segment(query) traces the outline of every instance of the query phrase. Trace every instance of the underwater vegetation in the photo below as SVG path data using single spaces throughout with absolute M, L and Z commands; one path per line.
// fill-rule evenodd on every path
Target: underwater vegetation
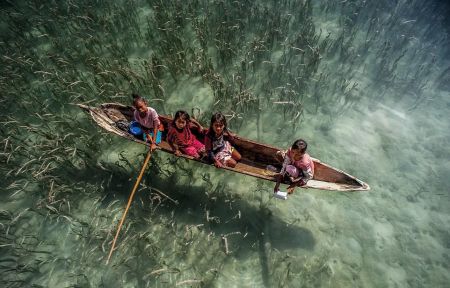
M 241 1 L 198 0 L 31 1 L 3 1 L 0 5 L 0 164 L 0 282 L 3 287 L 151 287 L 247 285 L 253 287 L 385 287 L 389 286 L 438 287 L 448 283 L 449 229 L 436 224 L 430 234 L 421 232 L 414 226 L 404 228 L 445 250 L 434 249 L 433 258 L 400 256 L 392 251 L 405 254 L 421 245 L 400 235 L 394 235 L 398 249 L 380 251 L 379 238 L 355 235 L 373 227 L 366 223 L 350 225 L 362 212 L 344 203 L 343 199 L 356 202 L 364 196 L 301 195 L 302 203 L 280 205 L 271 200 L 266 183 L 225 174 L 168 156 L 155 154 L 126 221 L 111 264 L 104 265 L 117 223 L 144 155 L 144 149 L 101 132 L 73 103 L 94 104 L 109 102 L 130 103 L 131 91 L 145 95 L 160 114 L 170 114 L 182 107 L 193 111 L 202 123 L 207 124 L 212 110 L 225 112 L 232 130 L 268 144 L 286 146 L 301 133 L 315 135 L 307 127 L 316 117 L 324 120 L 317 124 L 321 137 L 332 137 L 335 126 L 348 112 L 369 110 L 380 105 L 399 105 L 408 113 L 416 113 L 432 104 L 448 110 L 450 71 L 449 5 L 444 1 L 311 1 L 307 0 Z M 350 211 L 342 217 L 346 223 L 329 221 L 328 226 L 319 221 L 320 216 L 303 205 L 335 201 L 340 209 Z M 420 131 L 430 138 L 429 153 L 448 160 L 448 135 L 436 135 L 430 130 Z M 383 153 L 394 160 L 397 155 L 392 149 L 404 143 L 398 137 L 382 135 Z M 379 173 L 357 163 L 349 172 L 379 181 Z M 446 175 L 450 168 L 438 162 L 439 169 L 429 173 L 441 181 L 438 187 L 450 188 Z M 380 267 L 368 259 L 383 252 L 392 257 L 393 267 Z M 419 181 L 418 188 L 405 200 L 411 204 L 422 201 L 426 184 Z M 395 167 L 404 172 L 414 172 L 419 161 L 413 157 Z M 429 204 L 435 213 L 447 209 L 443 222 L 448 218 L 448 188 L 440 205 Z M 386 181 L 388 187 L 377 195 L 385 195 L 400 188 L 392 181 Z M 334 159 L 330 151 L 331 141 L 315 149 Z

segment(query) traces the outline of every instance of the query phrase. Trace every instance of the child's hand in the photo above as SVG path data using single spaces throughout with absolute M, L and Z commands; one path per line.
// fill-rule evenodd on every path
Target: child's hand
M 217 168 L 222 168 L 223 166 L 224 165 L 220 162 L 216 160 L 215 161 L 214 163 Z
M 228 130 L 227 131 L 227 132 L 230 138 L 234 138 L 235 136 L 235 134 L 234 134 Z
M 179 156 L 182 154 L 180 150 L 176 149 L 174 153 L 174 155 Z
M 193 120 L 194 125 L 197 126 L 197 127 L 199 131 L 203 131 L 203 127 L 199 122 L 195 120 L 194 122 Z

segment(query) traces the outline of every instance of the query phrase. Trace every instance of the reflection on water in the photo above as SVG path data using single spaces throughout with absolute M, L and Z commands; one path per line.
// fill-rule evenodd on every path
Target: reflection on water
M 390 287 L 445 287 L 449 280 L 449 191 L 449 95 L 448 4 L 443 1 L 270 1 L 122 1 L 110 2 L 98 1 L 56 2 L 19 1 L 0 3 L 1 94 L 0 183 L 0 255 L 1 283 L 6 287 L 40 286 L 45 287 L 171 287 L 175 286 L 298 287 Z M 133 90 L 147 97 L 158 112 L 171 113 L 181 108 L 199 111 L 198 119 L 207 125 L 211 112 L 220 110 L 227 115 L 232 130 L 246 137 L 285 148 L 299 136 L 308 140 L 311 155 L 369 182 L 373 190 L 366 193 L 337 193 L 310 189 L 297 191 L 287 202 L 270 198 L 273 184 L 156 153 L 126 219 L 111 265 L 105 265 L 106 255 L 145 152 L 144 148 L 99 130 L 73 103 L 96 105 L 106 102 L 129 103 Z

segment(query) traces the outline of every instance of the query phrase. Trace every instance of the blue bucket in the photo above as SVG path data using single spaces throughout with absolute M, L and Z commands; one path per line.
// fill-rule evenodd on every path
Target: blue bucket
M 141 136 L 143 133 L 143 131 L 139 123 L 135 121 L 133 121 L 130 126 L 129 131 L 129 132 L 135 136 Z

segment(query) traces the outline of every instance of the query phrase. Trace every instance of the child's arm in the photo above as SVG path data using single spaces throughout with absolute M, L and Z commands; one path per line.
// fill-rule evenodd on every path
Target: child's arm
M 180 152 L 179 147 L 176 143 L 176 136 L 173 132 L 172 127 L 169 127 L 169 131 L 167 135 L 167 140 L 171 148 L 176 156 L 180 156 L 181 154 L 181 150 Z
M 161 124 L 161 120 L 160 122 L 159 117 L 155 109 L 150 109 L 152 110 L 151 113 L 152 113 L 151 116 L 153 121 L 154 127 L 156 127 L 157 130 Z
M 149 107 L 149 113 L 151 113 L 151 115 L 153 122 L 153 136 L 151 139 L 152 141 L 151 148 L 153 151 L 156 147 L 156 142 L 158 130 L 161 123 L 159 119 L 159 117 L 155 109 Z
M 274 189 L 274 193 L 276 193 L 278 190 L 282 180 L 286 173 L 286 166 L 290 164 L 290 160 L 286 153 L 284 156 L 283 161 L 282 168 L 278 176 L 275 177 L 277 177 L 277 181 Z
M 212 141 L 209 135 L 206 135 L 205 140 L 205 150 L 207 154 L 209 159 L 215 166 L 219 168 L 224 166 L 217 160 L 216 160 L 214 152 L 212 150 Z
M 284 156 L 282 166 L 280 173 L 280 174 L 284 176 L 286 172 L 286 166 L 290 164 L 290 162 L 291 162 L 289 157 L 286 152 L 286 154 Z
M 227 128 L 225 132 L 229 141 L 232 143 L 234 143 L 234 139 L 235 135 Z
M 280 185 L 283 177 L 283 175 L 279 174 L 276 177 L 276 184 L 274 188 L 274 193 L 278 192 L 279 188 Z
M 199 122 L 192 118 L 190 120 L 192 124 L 194 124 L 197 128 L 199 132 L 202 132 L 203 131 L 203 127 L 202 126 Z
M 182 154 L 180 150 L 179 149 L 178 145 L 174 143 L 169 143 L 171 147 L 174 152 L 174 155 L 179 156 Z

